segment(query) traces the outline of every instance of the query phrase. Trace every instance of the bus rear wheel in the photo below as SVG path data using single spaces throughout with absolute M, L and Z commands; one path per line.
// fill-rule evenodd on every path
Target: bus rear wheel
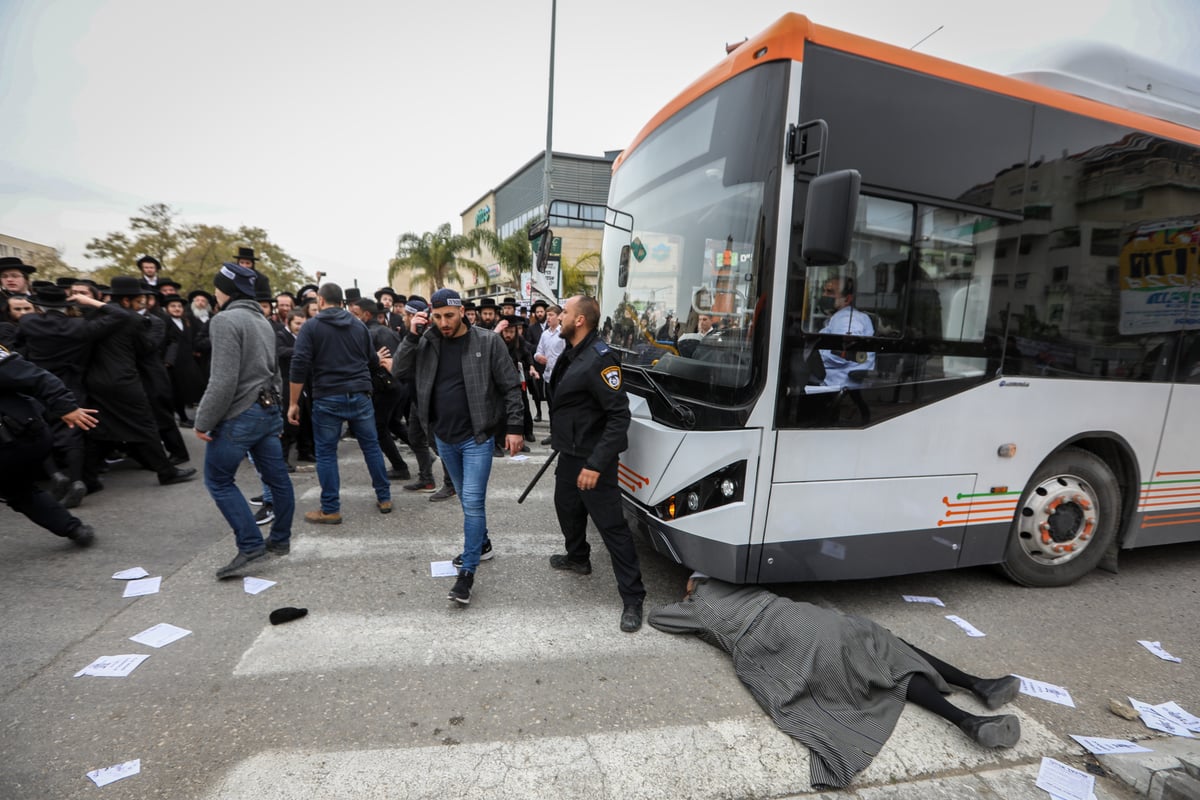
M 1121 502 L 1119 486 L 1111 470 L 1098 456 L 1078 448 L 1065 448 L 1050 457 L 1033 475 L 1018 504 L 1001 569 L 1011 579 L 1020 584 L 1035 587 L 1063 586 L 1073 583 L 1096 567 L 1115 537 L 1119 523 Z

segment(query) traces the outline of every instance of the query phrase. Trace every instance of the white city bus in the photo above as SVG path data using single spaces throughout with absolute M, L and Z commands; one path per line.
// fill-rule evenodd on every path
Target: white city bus
M 1200 81 L 1129 58 L 1080 50 L 1071 68 L 1002 77 L 839 32 L 790 14 L 740 47 L 680 95 L 645 127 L 614 165 L 608 219 L 633 222 L 606 226 L 599 291 L 605 337 L 621 356 L 634 419 L 619 470 L 627 516 L 661 552 L 682 564 L 735 583 L 851 579 L 995 563 L 1024 585 L 1065 585 L 1128 548 L 1200 539 Z M 827 330 L 825 287 L 832 287 L 865 326 Z M 1119 75 L 1081 79 L 1074 73 L 1096 64 Z M 817 173 L 830 177 L 832 195 L 818 200 Z M 838 242 L 831 251 L 803 240 Z

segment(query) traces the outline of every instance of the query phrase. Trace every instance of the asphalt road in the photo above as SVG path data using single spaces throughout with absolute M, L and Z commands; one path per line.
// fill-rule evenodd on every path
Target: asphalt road
M 462 544 L 458 502 L 434 503 L 395 487 L 396 513 L 378 515 L 357 448 L 342 442 L 343 526 L 313 526 L 297 520 L 291 556 L 269 560 L 252 574 L 278 583 L 257 596 L 212 574 L 234 555 L 233 541 L 201 481 L 160 488 L 151 473 L 116 468 L 78 513 L 98 531 L 97 546 L 82 552 L 0 508 L 0 798 L 211 798 L 388 797 L 778 797 L 809 793 L 807 750 L 776 731 L 736 679 L 725 656 L 695 639 L 664 635 L 648 627 L 631 636 L 617 630 L 620 606 L 608 562 L 594 533 L 594 573 L 588 577 L 552 572 L 545 561 L 561 544 L 546 479 L 521 507 L 514 500 L 549 453 L 535 444 L 528 462 L 494 461 L 488 515 L 497 557 L 481 565 L 472 604 L 463 610 L 445 600 L 452 580 L 430 577 L 430 561 L 453 558 Z M 856 780 L 855 788 L 1034 764 L 1045 754 L 1084 764 L 1068 734 L 1145 739 L 1151 732 L 1106 710 L 1110 697 L 1175 702 L 1200 714 L 1200 644 L 1194 634 L 1200 603 L 1200 544 L 1123 554 L 1120 575 L 1098 572 L 1065 589 L 1029 591 L 984 568 L 859 582 L 781 586 L 780 592 L 873 618 L 904 638 L 972 673 L 1013 673 L 1068 687 L 1075 709 L 1024 696 L 1016 702 L 1025 737 L 1013 751 L 985 752 L 924 711 L 910 707 L 876 763 Z M 676 599 L 687 571 L 642 548 L 649 605 Z M 127 678 L 72 677 L 100 655 L 150 654 Z M 114 572 L 137 565 L 164 579 L 159 594 L 125 600 Z M 193 634 L 157 650 L 127 640 L 160 621 L 190 629 Z M 141 774 L 97 790 L 84 773 L 140 758 Z M 315 473 L 296 473 L 297 515 L 318 505 Z M 267 613 L 286 604 L 309 608 L 308 618 L 274 628 Z M 1157 639 L 1184 663 L 1160 662 L 1136 642 Z M 943 616 L 961 616 L 988 635 L 971 639 Z M 902 594 L 937 596 L 947 608 L 904 603 Z M 186 432 L 198 467 L 202 446 Z M 259 493 L 247 470 L 246 495 Z

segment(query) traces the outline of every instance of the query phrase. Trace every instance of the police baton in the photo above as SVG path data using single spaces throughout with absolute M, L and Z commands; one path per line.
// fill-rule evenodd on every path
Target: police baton
M 519 505 L 524 501 L 558 454 L 558 450 L 552 450 L 552 453 L 517 500 Z

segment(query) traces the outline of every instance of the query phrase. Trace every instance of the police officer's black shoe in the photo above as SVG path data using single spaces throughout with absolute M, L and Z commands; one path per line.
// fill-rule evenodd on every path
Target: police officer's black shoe
M 86 524 L 81 524 L 66 534 L 67 538 L 74 542 L 78 546 L 84 548 L 88 547 L 93 543 L 95 538 L 93 528 Z
M 83 481 L 73 481 L 61 501 L 64 507 L 70 509 L 79 506 L 82 500 L 88 493 L 88 488 Z
M 448 595 L 448 599 L 452 600 L 462 605 L 469 605 L 471 591 L 473 587 L 474 577 L 474 573 L 468 571 L 464 569 L 460 569 L 455 583 Z
M 49 491 L 56 501 L 62 502 L 71 487 L 71 481 L 68 476 L 60 472 L 55 472 L 51 477 L 51 483 Z
M 581 575 L 587 575 L 591 574 L 592 568 L 589 560 L 579 561 L 571 560 L 566 554 L 555 554 L 550 557 L 549 562 L 552 568 L 560 570 L 569 570 L 577 573 Z
M 623 632 L 635 632 L 641 627 L 643 614 L 642 603 L 625 605 L 620 621 L 620 627 Z
M 171 472 L 160 474 L 158 478 L 160 485 L 169 485 L 183 482 L 189 480 L 195 476 L 196 472 L 196 468 L 182 469 L 175 467 Z
M 262 558 L 268 553 L 265 547 L 264 549 L 253 553 L 243 553 L 239 552 L 230 563 L 218 570 L 216 574 L 217 579 L 220 580 L 241 575 L 243 571 L 249 564 Z

